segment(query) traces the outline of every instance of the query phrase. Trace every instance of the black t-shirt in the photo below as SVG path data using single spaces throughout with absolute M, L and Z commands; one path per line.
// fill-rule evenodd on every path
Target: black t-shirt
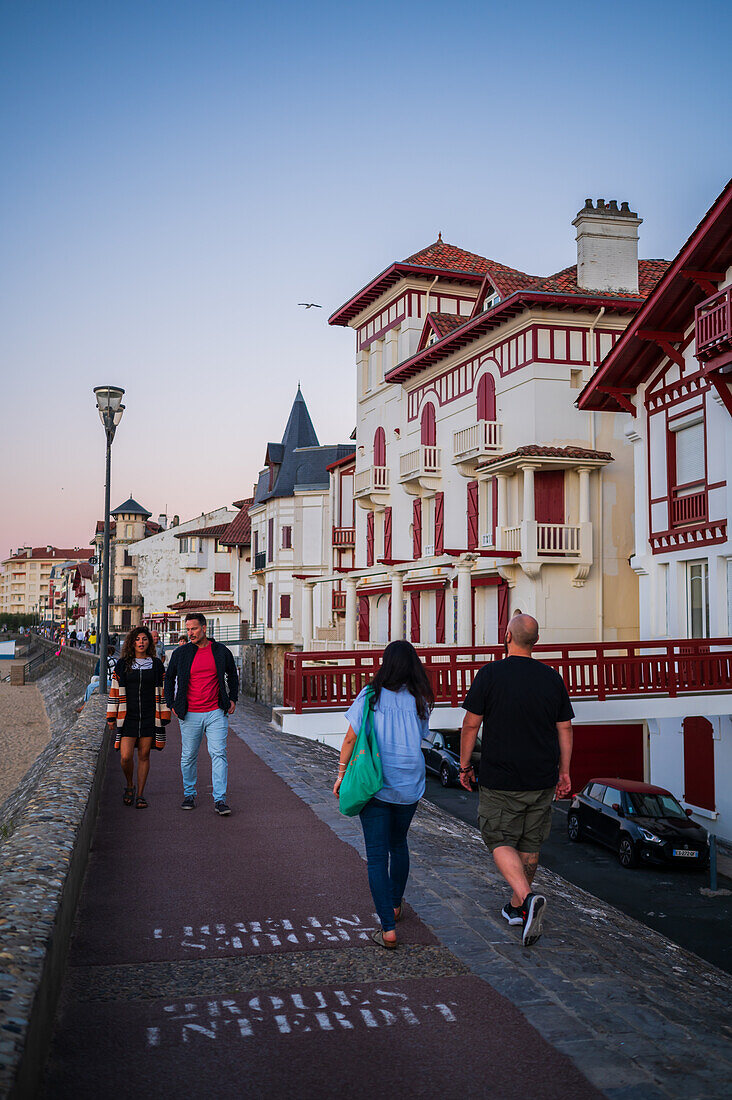
M 572 720 L 574 714 L 564 682 L 558 672 L 536 659 L 520 656 L 509 656 L 504 659 L 487 664 L 479 670 L 463 704 L 465 710 L 483 717 L 482 749 L 479 776 L 480 785 L 489 789 L 518 791 L 549 789 L 558 781 L 559 747 L 556 723 Z

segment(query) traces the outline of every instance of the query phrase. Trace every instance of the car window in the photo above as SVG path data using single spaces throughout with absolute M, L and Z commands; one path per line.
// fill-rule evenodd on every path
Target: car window
M 602 801 L 602 797 L 605 789 L 604 785 L 596 783 L 591 783 L 588 787 L 586 792 L 589 797 L 598 801 Z
M 612 806 L 614 804 L 620 804 L 621 800 L 619 789 L 608 786 L 603 796 L 603 803 L 608 806 Z
M 439 749 L 443 747 L 444 743 L 442 735 L 438 732 L 434 735 L 433 746 L 435 749 Z
M 687 815 L 674 797 L 670 795 L 646 793 L 630 793 L 630 801 L 634 812 L 639 815 L 650 817 L 683 818 Z

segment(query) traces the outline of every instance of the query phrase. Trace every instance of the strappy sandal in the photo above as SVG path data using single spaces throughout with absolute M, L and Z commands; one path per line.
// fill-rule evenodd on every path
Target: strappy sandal
M 135 805 L 137 809 L 143 808 L 147 808 L 148 804 L 147 800 L 141 795 L 137 797 Z
M 389 950 L 394 950 L 398 946 L 397 941 L 386 941 L 384 938 L 382 929 L 377 929 L 371 936 L 372 940 L 378 945 Z
M 131 787 L 125 787 L 123 795 L 123 804 L 130 807 L 133 803 L 135 795 L 135 786 Z

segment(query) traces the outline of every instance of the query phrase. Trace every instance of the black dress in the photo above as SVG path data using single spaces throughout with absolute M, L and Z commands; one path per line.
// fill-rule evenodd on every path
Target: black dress
M 142 738 L 156 738 L 156 686 L 159 681 L 159 671 L 156 666 L 160 661 L 154 657 L 150 667 L 144 668 L 119 669 L 119 665 L 123 665 L 122 661 L 118 662 L 117 672 L 123 671 L 126 690 L 126 716 L 122 727 L 117 732 L 117 736 L 126 737 L 134 737 L 136 741 Z

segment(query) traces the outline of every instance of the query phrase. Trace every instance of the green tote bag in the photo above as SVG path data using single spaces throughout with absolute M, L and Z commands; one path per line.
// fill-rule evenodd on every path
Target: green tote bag
M 383 774 L 379 750 L 374 731 L 373 716 L 373 691 L 369 689 L 366 696 L 366 701 L 360 728 L 346 772 L 339 789 L 339 811 L 347 816 L 356 816 L 366 804 L 383 786 Z

